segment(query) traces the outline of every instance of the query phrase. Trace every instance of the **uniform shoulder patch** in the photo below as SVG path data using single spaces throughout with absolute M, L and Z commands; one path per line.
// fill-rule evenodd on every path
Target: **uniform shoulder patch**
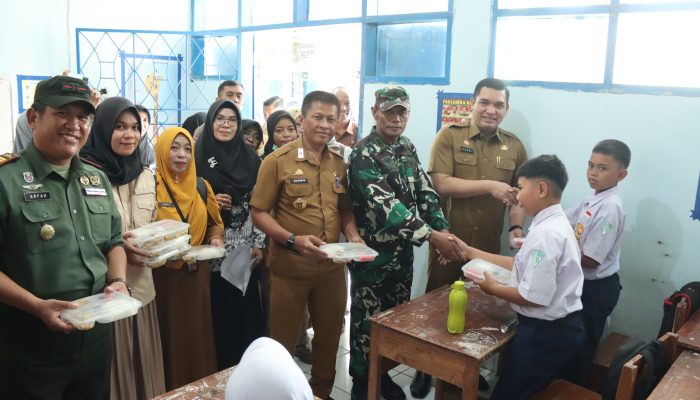
M 342 158 L 343 156 L 343 148 L 337 145 L 333 144 L 332 145 L 328 145 L 328 149 L 330 153 L 334 154 L 337 156 Z
M 83 157 L 80 157 L 81 162 L 83 162 L 83 163 L 99 169 L 103 168 L 102 167 L 99 163 L 96 162 Z
M 517 135 L 509 131 L 505 130 L 501 128 L 498 128 L 501 134 L 502 134 L 520 141 L 520 140 Z
M 5 165 L 13 162 L 19 159 L 21 157 L 20 156 L 14 153 L 5 153 L 1 155 L 0 156 L 0 166 L 4 166 Z

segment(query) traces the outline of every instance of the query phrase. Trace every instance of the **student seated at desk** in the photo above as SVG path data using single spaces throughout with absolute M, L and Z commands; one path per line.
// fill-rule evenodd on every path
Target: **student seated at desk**
M 565 167 L 555 155 L 542 155 L 525 162 L 516 173 L 520 190 L 516 198 L 526 214 L 534 217 L 524 244 L 514 258 L 489 253 L 464 245 L 463 255 L 469 259 L 480 258 L 512 270 L 510 287 L 501 286 L 487 273 L 482 281 L 476 282 L 485 293 L 507 300 L 518 314 L 519 325 L 514 336 L 506 370 L 494 389 L 491 400 L 510 399 L 527 399 L 559 377 L 570 378 L 576 373 L 575 360 L 579 348 L 586 341 L 581 312 L 582 306 L 581 299 L 583 276 L 580 264 L 580 253 L 572 230 L 560 204 L 561 196 L 568 180 Z
M 291 400 L 310 400 L 314 399 L 311 388 L 304 374 L 293 360 L 289 352 L 279 343 L 272 339 L 265 337 L 261 337 L 252 342 L 243 355 L 240 362 L 231 375 L 225 389 L 225 400 L 253 400 L 262 399 Z

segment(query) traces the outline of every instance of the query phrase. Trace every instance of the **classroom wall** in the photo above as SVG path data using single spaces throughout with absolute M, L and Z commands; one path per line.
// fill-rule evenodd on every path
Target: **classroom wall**
M 632 149 L 632 159 L 628 177 L 620 184 L 626 215 L 625 239 L 622 250 L 621 278 L 623 289 L 619 303 L 610 320 L 610 330 L 650 338 L 656 334 L 661 322 L 663 298 L 688 281 L 700 279 L 697 260 L 700 255 L 700 222 L 691 220 L 689 216 L 694 204 L 700 168 L 696 149 L 700 148 L 700 97 L 693 97 L 579 92 L 531 87 L 512 87 L 511 91 L 510 110 L 501 127 L 520 135 L 530 156 L 546 153 L 556 153 L 566 165 L 570 180 L 562 201 L 565 207 L 572 206 L 591 193 L 585 176 L 588 157 L 594 144 L 603 139 L 616 138 L 625 141 Z M 426 166 L 436 127 L 436 91 L 443 90 L 450 92 L 472 92 L 476 82 L 487 75 L 491 10 L 489 2 L 455 0 L 451 79 L 450 86 L 405 85 L 411 96 L 412 110 L 406 134 L 416 145 L 422 164 Z M 416 252 L 413 295 L 423 293 L 427 272 L 427 250 L 425 246 Z M 368 132 L 373 122 L 370 111 L 374 91 L 382 85 L 365 85 L 363 132 Z

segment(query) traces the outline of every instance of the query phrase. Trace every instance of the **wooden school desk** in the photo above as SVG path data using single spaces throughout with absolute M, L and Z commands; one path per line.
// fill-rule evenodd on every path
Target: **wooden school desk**
M 235 368 L 235 366 L 218 372 L 196 381 L 156 397 L 152 400 L 198 400 L 202 399 L 223 400 L 225 396 L 225 387 L 231 374 Z
M 678 400 L 685 399 L 687 400 L 700 398 L 700 354 L 689 351 L 684 351 L 674 362 L 647 399 L 648 400 Z
M 681 327 L 678 331 L 678 344 L 681 348 L 690 350 L 700 352 L 700 311 L 696 311 Z
M 513 336 L 514 332 L 502 333 L 499 328 L 516 317 L 509 303 L 485 294 L 477 287 L 471 287 L 467 289 L 469 296 L 466 317 L 465 333 L 453 335 L 447 332 L 448 297 L 451 287 L 447 285 L 418 298 L 371 317 L 371 342 L 369 360 L 369 400 L 379 399 L 381 375 L 400 362 L 435 376 L 438 380 L 436 391 L 436 400 L 442 395 L 442 381 L 449 382 L 463 388 L 462 399 L 477 399 L 480 363 L 493 354 L 501 350 Z

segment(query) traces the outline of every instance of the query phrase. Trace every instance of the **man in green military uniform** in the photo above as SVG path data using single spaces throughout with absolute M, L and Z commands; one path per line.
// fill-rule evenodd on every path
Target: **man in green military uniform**
M 350 373 L 353 378 L 352 399 L 363 399 L 367 398 L 367 386 L 370 325 L 368 317 L 409 300 L 413 271 L 413 247 L 428 242 L 439 250 L 442 255 L 449 259 L 455 260 L 459 258 L 459 240 L 448 233 L 449 225 L 440 208 L 439 200 L 419 162 L 414 145 L 403 135 L 410 112 L 409 96 L 403 88 L 398 86 L 389 86 L 376 91 L 372 114 L 376 122 L 369 135 L 358 143 L 351 156 L 349 169 L 350 191 L 354 204 L 354 212 L 360 234 L 368 246 L 378 251 L 379 255 L 371 262 L 349 264 L 351 278 L 351 344 Z M 382 376 L 381 387 L 382 396 L 389 400 L 406 398 L 402 390 L 387 374 Z
M 3 395 L 13 399 L 107 399 L 109 395 L 109 381 L 111 358 L 111 335 L 108 325 L 97 324 L 87 331 L 79 331 L 59 317 L 61 310 L 78 307 L 70 301 L 96 293 L 118 291 L 128 295 L 128 288 L 125 280 L 126 258 L 121 237 L 121 220 L 113 202 L 112 191 L 107 178 L 101 171 L 82 163 L 76 154 L 87 139 L 94 107 L 90 101 L 90 91 L 84 81 L 70 77 L 58 76 L 37 84 L 34 103 L 27 113 L 29 123 L 34 132 L 33 140 L 20 155 L 6 154 L 0 162 L 0 379 Z

